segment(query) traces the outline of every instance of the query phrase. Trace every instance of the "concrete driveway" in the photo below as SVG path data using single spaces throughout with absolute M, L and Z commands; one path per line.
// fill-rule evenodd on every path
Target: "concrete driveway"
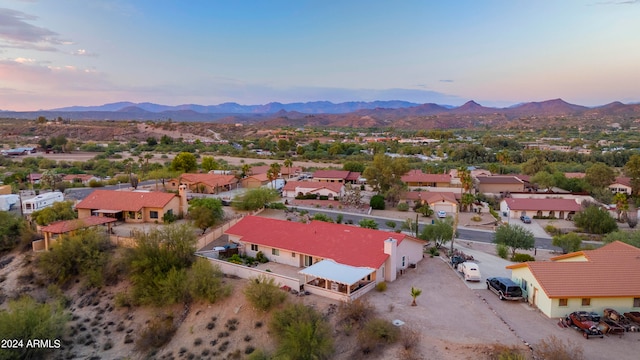
M 462 251 L 467 255 L 470 255 L 474 257 L 473 261 L 478 265 L 482 278 L 480 282 L 465 281 L 461 273 L 450 267 L 452 270 L 467 287 L 471 289 L 486 289 L 486 279 L 490 277 L 511 277 L 511 271 L 505 268 L 505 267 L 514 263 L 479 250 L 475 250 L 460 246 L 456 246 L 456 248 Z M 441 255 L 441 259 L 448 264 L 449 259 Z

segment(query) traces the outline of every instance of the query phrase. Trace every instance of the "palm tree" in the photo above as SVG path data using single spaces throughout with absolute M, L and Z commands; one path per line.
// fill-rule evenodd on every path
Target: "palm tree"
M 421 295 L 422 291 L 421 289 L 416 288 L 412 286 L 411 291 L 411 296 L 413 300 L 411 304 L 411 306 L 417 306 L 416 299 L 417 297 Z
M 288 176 L 288 178 L 291 178 L 291 170 L 293 163 L 294 162 L 290 159 L 288 158 L 284 160 L 284 166 L 289 169 Z

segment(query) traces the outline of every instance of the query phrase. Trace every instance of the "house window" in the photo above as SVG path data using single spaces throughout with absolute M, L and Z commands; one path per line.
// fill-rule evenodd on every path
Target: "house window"
M 150 211 L 150 218 L 153 219 L 158 219 L 158 212 L 156 211 Z
M 295 251 L 294 253 L 293 251 L 291 254 L 291 257 L 295 257 L 296 255 Z
M 279 256 L 279 249 L 277 249 L 273 248 L 272 251 L 272 255 Z
M 582 298 L 582 306 L 590 306 L 590 300 L 592 299 L 588 298 Z
M 559 306 L 564 307 L 566 307 L 568 304 L 568 299 L 566 298 L 560 298 L 559 301 Z
M 404 256 L 402 256 L 401 263 L 401 267 L 404 268 L 405 268 L 406 264 L 405 266 L 406 262 L 406 257 Z
M 251 244 L 251 251 L 258 251 L 258 245 L 256 244 Z
M 640 307 L 640 298 L 634 298 L 633 301 L 633 307 Z

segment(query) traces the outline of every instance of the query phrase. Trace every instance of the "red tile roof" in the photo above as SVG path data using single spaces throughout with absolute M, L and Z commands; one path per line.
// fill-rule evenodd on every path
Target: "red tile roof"
M 624 185 L 629 187 L 633 186 L 631 184 L 631 178 L 627 177 L 617 177 L 612 185 L 615 184 L 619 184 Z
M 144 208 L 162 208 L 168 204 L 176 195 L 175 194 L 160 192 L 136 192 L 108 190 L 95 190 L 83 200 L 76 205 L 76 209 L 89 209 L 93 210 L 98 209 L 107 210 L 130 211 L 138 211 Z
M 249 172 L 254 175 L 259 174 L 266 174 L 270 168 L 270 166 L 266 165 L 262 166 L 257 166 L 251 167 Z
M 257 173 L 259 174 L 250 175 L 243 179 L 243 181 L 246 181 L 246 179 L 250 179 L 250 178 L 258 181 L 263 182 L 269 181 L 268 177 L 266 173 Z
M 320 182 L 310 181 L 287 181 L 283 190 L 286 191 L 295 191 L 299 190 L 305 193 L 308 192 L 313 192 L 323 188 L 330 190 L 336 193 L 340 193 L 342 189 L 343 185 L 342 183 Z
M 401 177 L 401 180 L 406 183 L 412 182 L 433 183 L 451 183 L 451 176 L 448 174 L 428 174 L 424 173 L 420 170 L 411 170 L 406 174 Z
M 515 176 L 477 176 L 476 179 L 477 179 L 479 183 L 486 184 L 521 184 L 524 182 Z
M 508 269 L 515 269 L 527 267 L 536 278 L 547 295 L 551 298 L 569 298 L 582 297 L 586 298 L 601 297 L 640 297 L 640 249 L 624 243 L 617 241 L 595 250 L 587 250 L 552 258 L 550 262 L 529 262 L 507 266 Z M 588 261 L 553 261 L 572 257 L 584 255 Z
M 574 199 L 538 199 L 516 198 L 504 198 L 510 210 L 537 211 L 581 211 L 581 207 Z
M 201 183 L 211 187 L 220 186 L 235 184 L 237 180 L 234 175 L 212 174 L 205 174 L 185 173 L 180 176 L 180 181 L 189 183 L 194 184 Z
M 62 234 L 79 229 L 95 226 L 118 221 L 114 218 L 105 217 L 91 216 L 90 217 L 79 219 L 60 221 L 50 224 L 47 226 L 42 227 L 41 231 L 56 234 Z
M 342 264 L 358 267 L 366 267 L 377 269 L 385 262 L 389 255 L 384 253 L 384 241 L 390 238 L 396 239 L 399 244 L 410 237 L 400 233 L 380 231 L 353 226 L 314 221 L 308 224 L 251 216 L 246 216 L 225 233 L 240 236 L 242 242 L 266 246 L 332 260 Z

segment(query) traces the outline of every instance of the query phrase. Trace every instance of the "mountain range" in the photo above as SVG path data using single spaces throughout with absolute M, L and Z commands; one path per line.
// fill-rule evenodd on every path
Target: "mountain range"
M 206 105 L 188 104 L 172 106 L 150 103 L 119 102 L 96 106 L 76 106 L 46 110 L 23 112 L 1 111 L 0 117 L 11 118 L 34 119 L 40 116 L 78 120 L 115 120 L 162 121 L 170 119 L 176 121 L 212 122 L 225 123 L 260 123 L 265 126 L 328 126 L 422 128 L 467 128 L 481 126 L 494 126 L 501 127 L 510 125 L 526 124 L 530 127 L 540 126 L 559 119 L 584 125 L 593 122 L 600 126 L 615 122 L 628 122 L 640 119 L 640 104 L 626 104 L 616 102 L 596 107 L 588 107 L 569 103 L 561 99 L 555 99 L 539 102 L 527 102 L 503 108 L 485 107 L 471 100 L 458 107 L 430 103 L 420 104 L 403 101 L 350 102 L 336 103 L 325 101 L 286 104 L 275 102 L 262 105 L 242 105 L 235 103 L 225 103 L 217 105 Z

